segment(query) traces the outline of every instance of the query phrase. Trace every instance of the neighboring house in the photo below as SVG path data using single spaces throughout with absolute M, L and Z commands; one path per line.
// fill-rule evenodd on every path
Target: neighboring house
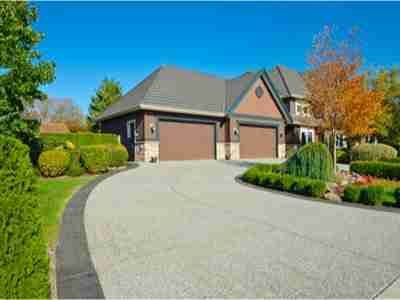
M 45 123 L 41 123 L 39 131 L 41 133 L 69 133 L 70 131 L 65 123 L 61 122 L 43 122 Z
M 132 159 L 145 161 L 160 160 L 226 159 L 285 158 L 287 138 L 290 145 L 300 144 L 304 131 L 306 139 L 315 140 L 314 123 L 308 122 L 309 114 L 305 111 L 304 86 L 299 75 L 295 72 L 281 66 L 271 71 L 261 70 L 257 72 L 247 72 L 238 77 L 226 80 L 192 71 L 184 70 L 171 66 L 161 66 L 115 103 L 108 107 L 97 119 L 102 132 L 114 133 L 120 135 L 121 141 L 127 148 Z M 292 136 L 298 135 L 297 140 Z

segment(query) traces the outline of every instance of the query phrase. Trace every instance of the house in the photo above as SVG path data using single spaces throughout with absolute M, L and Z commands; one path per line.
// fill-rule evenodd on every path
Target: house
M 287 68 L 283 66 L 276 66 L 273 70 L 267 71 L 280 98 L 284 103 L 292 118 L 292 122 L 287 125 L 285 130 L 287 150 L 291 149 L 310 142 L 314 142 L 318 140 L 316 129 L 318 128 L 318 121 L 312 117 L 309 105 L 305 100 L 306 94 L 306 89 L 304 81 L 298 72 Z
M 121 141 L 128 149 L 131 159 L 147 161 L 161 160 L 240 159 L 271 158 L 283 158 L 286 154 L 286 144 L 300 144 L 303 133 L 306 139 L 315 139 L 314 126 L 308 120 L 309 114 L 305 111 L 306 107 L 304 100 L 304 85 L 299 74 L 283 67 L 278 67 L 271 71 L 261 70 L 257 72 L 247 72 L 235 78 L 227 80 L 193 71 L 185 70 L 172 66 L 161 66 L 116 102 L 107 108 L 97 119 L 101 132 L 119 134 Z
M 69 133 L 70 131 L 68 127 L 65 123 L 61 122 L 43 122 L 45 123 L 41 123 L 39 130 L 40 133 Z

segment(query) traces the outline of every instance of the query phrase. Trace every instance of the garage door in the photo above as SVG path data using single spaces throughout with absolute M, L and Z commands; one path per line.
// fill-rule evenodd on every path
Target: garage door
M 193 123 L 163 121 L 159 123 L 160 143 L 160 160 L 166 161 L 167 160 L 194 160 L 215 159 L 215 141 L 214 143 L 215 126 L 211 124 Z
M 277 143 L 276 134 L 276 128 L 266 127 L 261 127 L 246 125 L 240 125 L 240 158 L 275 158 L 276 156 Z

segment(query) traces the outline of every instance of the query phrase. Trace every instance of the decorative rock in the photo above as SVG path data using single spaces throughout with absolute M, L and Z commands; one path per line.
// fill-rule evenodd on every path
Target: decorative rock
M 329 192 L 325 194 L 324 198 L 327 200 L 334 202 L 341 202 L 342 200 L 340 196 L 334 193 L 330 192 Z

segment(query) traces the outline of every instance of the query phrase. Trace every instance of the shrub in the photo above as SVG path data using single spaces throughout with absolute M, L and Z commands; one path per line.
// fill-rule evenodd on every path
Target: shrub
M 381 186 L 368 186 L 361 189 L 359 200 L 360 203 L 368 205 L 375 205 L 381 203 L 383 199 L 384 192 L 384 188 Z
M 362 188 L 359 186 L 351 185 L 347 185 L 344 190 L 344 195 L 343 200 L 349 202 L 355 203 L 359 202 L 360 194 Z
M 40 155 L 38 163 L 40 171 L 43 176 L 50 177 L 54 177 L 63 175 L 70 163 L 70 157 L 69 153 L 63 150 L 49 150 L 45 151 Z
M 339 163 L 348 164 L 350 161 L 350 157 L 348 151 L 342 149 L 338 149 L 336 150 L 336 154 L 337 162 Z
M 358 161 L 350 163 L 350 171 L 363 175 L 368 175 L 377 177 L 397 180 L 400 179 L 400 164 L 396 163 L 385 162 L 379 161 Z
M 325 193 L 327 189 L 326 184 L 324 181 L 318 180 L 310 180 L 305 189 L 305 194 L 313 197 L 317 197 L 321 198 Z
M 364 143 L 358 145 L 353 148 L 351 152 L 352 160 L 368 161 L 377 160 L 388 160 L 393 159 L 397 157 L 397 150 L 389 145 L 381 144 L 370 144 Z
M 95 145 L 91 146 L 87 146 L 81 147 L 81 158 L 83 165 L 89 173 L 93 173 L 91 174 L 106 172 L 110 164 L 111 158 L 111 154 L 109 148 L 105 145 Z
M 111 157 L 110 166 L 113 167 L 120 167 L 126 165 L 126 164 L 128 160 L 128 154 L 127 150 L 124 146 L 119 144 L 120 145 L 109 145 L 111 153 Z
M 333 165 L 331 156 L 328 149 L 324 144 L 318 143 L 311 143 L 303 146 L 291 157 L 287 160 L 286 164 L 286 172 L 293 176 L 302 177 L 308 177 L 314 179 L 324 180 L 325 181 L 331 179 L 333 176 Z
M 88 133 L 87 133 L 60 133 L 56 134 L 41 134 L 40 139 L 42 144 L 43 150 L 53 149 L 59 146 L 65 146 L 67 141 L 71 143 L 76 147 L 79 148 L 83 146 L 88 146 L 104 144 L 119 144 L 119 140 L 117 135 L 113 134 Z
M 394 196 L 396 201 L 396 207 L 400 207 L 400 188 L 396 188 L 394 192 Z
M 85 169 L 83 167 L 80 162 L 80 152 L 77 150 L 71 150 L 70 152 L 69 150 L 70 156 L 70 163 L 66 172 L 66 175 L 73 177 L 75 177 L 83 175 L 85 173 Z
M 283 175 L 282 176 L 282 186 L 283 190 L 288 191 L 292 191 L 293 187 L 295 183 L 295 179 L 294 177 L 290 175 L 285 174 Z
M 283 174 L 270 172 L 262 172 L 258 169 L 250 168 L 242 177 L 243 180 L 250 183 L 266 187 L 284 191 L 292 192 L 309 196 L 316 197 L 322 197 L 326 190 L 326 183 L 323 181 L 306 178 L 300 178 L 292 176 L 287 174 Z
M 400 157 L 397 157 L 392 159 L 386 160 L 385 159 L 386 162 L 399 163 L 400 163 Z
M 259 169 L 253 167 L 246 170 L 246 172 L 242 175 L 242 179 L 246 182 L 253 184 L 258 184 L 259 182 L 259 178 L 261 174 L 261 173 L 259 170 Z
M 42 235 L 42 225 L 40 216 L 38 199 L 35 194 L 37 179 L 30 160 L 28 147 L 17 140 L 9 137 L 0 136 L 0 235 L 1 239 L 0 246 L 0 298 L 48 298 L 49 287 L 48 282 L 48 268 L 47 247 Z
M 295 180 L 295 182 L 292 187 L 292 192 L 299 194 L 306 195 L 306 188 L 308 181 L 306 178 L 299 178 Z

